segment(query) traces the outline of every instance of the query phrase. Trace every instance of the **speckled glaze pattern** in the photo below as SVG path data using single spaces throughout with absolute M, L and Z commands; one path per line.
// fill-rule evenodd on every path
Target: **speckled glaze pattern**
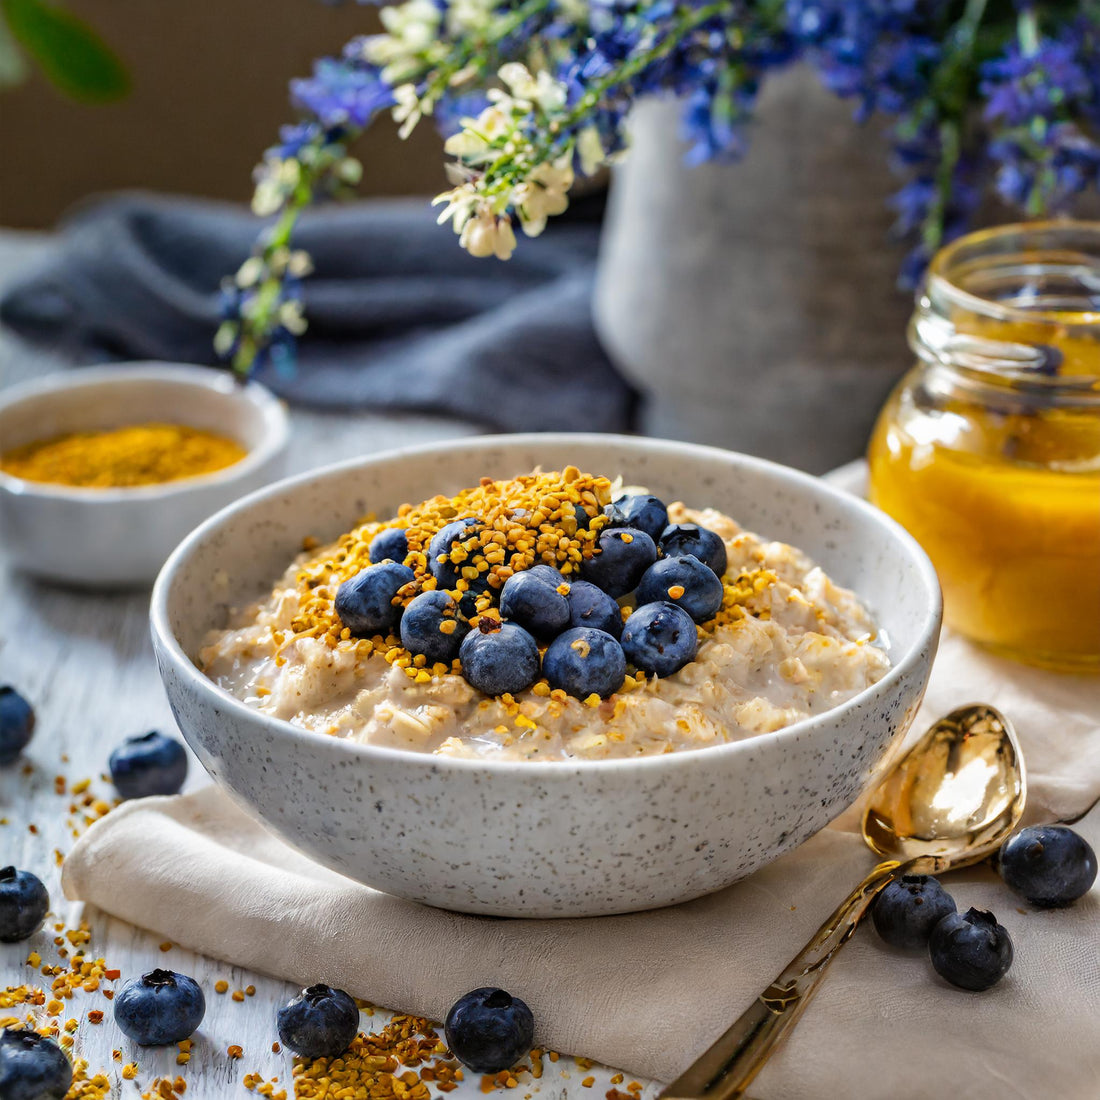
M 154 588 L 151 615 L 158 665 L 180 728 L 208 771 L 240 804 L 287 842 L 329 867 L 390 894 L 459 911 L 500 916 L 574 917 L 626 912 L 673 904 L 723 888 L 800 844 L 855 801 L 910 725 L 927 683 L 940 625 L 940 590 L 930 561 L 902 529 L 864 502 L 798 472 L 726 451 L 676 443 L 617 436 L 493 436 L 396 452 L 316 471 L 255 493 L 203 523 L 171 556 Z M 662 497 L 723 509 L 748 528 L 801 547 L 838 582 L 856 590 L 888 633 L 893 667 L 881 681 L 838 708 L 774 733 L 699 751 L 613 761 L 512 763 L 446 758 L 360 744 L 308 732 L 253 710 L 207 680 L 191 661 L 208 631 L 226 624 L 228 610 L 265 594 L 308 535 L 335 538 L 365 513 L 391 514 L 399 504 L 541 466 L 550 469 L 570 464 L 647 486 Z

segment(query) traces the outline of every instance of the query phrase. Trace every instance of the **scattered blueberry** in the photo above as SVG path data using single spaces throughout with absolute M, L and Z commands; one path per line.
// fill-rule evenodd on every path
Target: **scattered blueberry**
M 478 534 L 482 525 L 475 517 L 467 517 L 452 522 L 440 529 L 429 543 L 428 560 L 429 569 L 441 588 L 454 590 L 461 575 L 462 562 L 457 563 L 450 561 L 450 556 L 459 546 L 470 541 Z
M 582 627 L 567 630 L 551 642 L 543 657 L 543 672 L 552 687 L 561 689 L 582 700 L 593 694 L 606 698 L 622 686 L 626 670 L 626 659 L 621 645 L 612 635 L 597 629 Z
M 403 607 L 396 601 L 398 590 L 416 578 L 413 570 L 401 563 L 384 562 L 369 566 L 340 585 L 335 600 L 335 609 L 343 624 L 356 636 L 367 637 L 396 633 Z
M 960 988 L 976 991 L 988 989 L 999 981 L 1012 965 L 1013 949 L 1008 932 L 991 913 L 971 908 L 965 914 L 951 913 L 941 919 L 932 930 L 929 942 L 929 952 L 933 967 L 948 982 Z
M 893 881 L 885 887 L 875 900 L 871 912 L 874 927 L 881 938 L 890 945 L 907 950 L 926 949 L 932 930 L 943 917 L 956 912 L 956 903 L 935 877 L 920 875 L 907 875 Z
M 186 778 L 188 767 L 186 751 L 181 743 L 156 731 L 152 731 L 143 735 L 130 737 L 112 752 L 109 758 L 109 767 L 112 781 L 123 799 L 139 798 L 157 795 L 171 795 L 179 792 Z
M 360 1012 L 353 998 L 345 992 L 320 983 L 308 987 L 277 1012 L 277 1026 L 281 1042 L 303 1058 L 336 1057 L 346 1050 L 359 1030 Z
M 0 685 L 0 766 L 8 766 L 16 760 L 31 739 L 35 725 L 35 713 L 30 704 L 11 685 Z
M 1097 876 L 1097 856 L 1086 840 L 1069 828 L 1057 824 L 1024 828 L 1005 841 L 999 852 L 998 869 L 1006 884 L 1034 905 L 1047 908 L 1067 906 L 1089 891 Z
M 695 624 L 685 611 L 673 604 L 665 602 L 655 602 L 637 608 L 626 621 L 622 635 L 622 646 L 627 659 L 637 668 L 647 673 L 663 677 L 672 675 L 695 658 L 698 645 L 698 638 Z
M 570 610 L 570 627 L 590 627 L 610 634 L 617 639 L 621 637 L 623 626 L 621 611 L 618 603 L 600 588 L 590 582 L 577 580 L 570 582 L 570 589 L 567 598 Z
M 142 1046 L 166 1046 L 177 1043 L 191 1036 L 201 1023 L 205 1013 L 205 999 L 201 989 L 193 979 L 184 975 L 161 969 L 155 969 L 139 978 L 128 981 L 113 1000 L 115 1021 L 130 1039 Z
M 636 494 L 623 496 L 605 507 L 604 512 L 608 519 L 608 527 L 627 527 L 639 529 L 646 533 L 656 542 L 668 524 L 668 515 L 666 505 L 656 497 L 651 495 Z
M 449 1010 L 445 1023 L 445 1034 L 448 1047 L 463 1064 L 478 1073 L 496 1073 L 511 1067 L 530 1050 L 534 1032 L 534 1019 L 529 1007 L 521 1000 L 498 988 L 479 988 L 461 997 Z
M 570 610 L 566 596 L 557 589 L 564 581 L 561 574 L 549 567 L 541 566 L 517 572 L 505 581 L 500 594 L 500 613 L 504 619 L 515 622 L 540 640 L 547 641 L 561 632 L 569 624 Z
M 723 583 L 708 566 L 692 555 L 664 558 L 652 564 L 643 576 L 636 590 L 636 598 L 639 605 L 658 602 L 670 602 L 683 609 L 697 623 L 703 623 L 714 617 L 721 607 L 724 594 Z
M 641 577 L 657 557 L 656 545 L 649 535 L 637 528 L 603 528 L 596 538 L 597 553 L 583 562 L 581 569 L 581 578 L 593 583 L 613 597 L 617 598 L 633 591 Z
M 460 616 L 459 605 L 451 594 L 444 590 L 434 590 L 421 593 L 408 603 L 400 622 L 400 636 L 402 645 L 412 653 L 424 655 L 430 663 L 442 662 L 448 664 L 457 657 L 461 642 L 470 629 L 469 624 Z
M 401 528 L 388 528 L 379 532 L 372 541 L 369 548 L 369 556 L 372 564 L 377 564 L 389 560 L 399 563 L 403 563 L 408 553 L 408 545 L 406 531 Z
M 31 872 L 18 870 L 13 866 L 0 867 L 0 942 L 11 943 L 27 939 L 42 927 L 49 908 L 49 895 L 41 880 Z
M 489 695 L 499 695 L 507 692 L 515 694 L 531 686 L 539 675 L 539 652 L 534 637 L 515 623 L 503 623 L 497 629 L 495 623 L 482 621 L 486 628 L 471 631 L 462 642 L 459 653 L 463 676 L 475 688 Z
M 63 1100 L 72 1085 L 73 1073 L 69 1060 L 54 1041 L 31 1030 L 21 1029 L 11 1029 L 0 1032 L 0 1096 L 5 1100 Z
M 666 527 L 659 540 L 660 549 L 666 557 L 694 556 L 713 570 L 718 577 L 723 577 L 727 567 L 727 554 L 724 542 L 719 535 L 708 529 L 693 523 L 680 523 Z

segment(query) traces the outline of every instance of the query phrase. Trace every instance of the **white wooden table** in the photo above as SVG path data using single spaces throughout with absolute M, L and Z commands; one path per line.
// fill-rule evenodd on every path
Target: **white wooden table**
M 256 1073 L 292 1094 L 290 1054 L 273 1052 L 275 1009 L 296 992 L 295 987 L 174 947 L 162 953 L 159 938 L 92 909 L 81 914 L 61 897 L 56 852 L 65 853 L 72 845 L 69 808 L 73 795 L 56 793 L 56 777 L 64 776 L 66 788 L 91 777 L 91 792 L 110 800 L 114 789 L 102 779 L 110 750 L 125 737 L 155 728 L 176 732 L 155 666 L 147 624 L 148 592 L 94 594 L 47 585 L 16 573 L 0 562 L 0 681 L 14 684 L 37 708 L 38 728 L 24 760 L 0 773 L 0 864 L 30 869 L 47 883 L 57 916 L 73 929 L 83 914 L 91 929 L 90 958 L 102 957 L 126 979 L 162 965 L 195 977 L 207 995 L 207 1013 L 186 1066 L 176 1065 L 177 1049 L 136 1049 L 114 1026 L 110 1003 L 100 992 L 77 993 L 61 1012 L 61 1021 L 78 1020 L 73 1053 L 89 1060 L 89 1073 L 105 1072 L 112 1083 L 111 1096 L 139 1097 L 157 1076 L 184 1076 L 189 1100 L 252 1095 L 241 1084 L 245 1073 Z M 335 415 L 294 410 L 290 463 L 292 473 L 367 452 L 475 433 L 471 425 L 439 419 L 358 414 Z M 523 1074 L 516 1097 L 603 1098 L 613 1071 L 578 1066 L 564 1056 L 557 1064 L 548 1062 L 541 1082 Z M 26 984 L 50 985 L 25 962 L 32 949 L 47 963 L 59 962 L 50 920 L 49 928 L 24 944 L 0 945 L 0 989 Z M 0 386 L 66 367 L 62 360 L 31 349 L 0 333 Z M 0 231 L 0 285 L 36 259 L 48 239 Z M 227 980 L 231 992 L 254 985 L 256 992 L 241 1003 L 213 991 L 217 980 Z M 481 1096 L 478 1077 L 473 1073 L 452 1097 Z M 193 757 L 187 790 L 208 781 Z M 138 1077 L 124 1081 L 120 1070 L 130 1060 L 139 1064 Z M 368 1031 L 382 1025 L 388 1016 L 380 1011 L 362 1023 Z M 231 1043 L 243 1047 L 244 1057 L 233 1061 L 226 1053 Z M 97 1026 L 86 1017 L 94 1009 L 105 1012 Z M 642 1100 L 654 1097 L 657 1087 L 647 1084 Z M 24 1011 L 0 1008 L 0 1018 Z

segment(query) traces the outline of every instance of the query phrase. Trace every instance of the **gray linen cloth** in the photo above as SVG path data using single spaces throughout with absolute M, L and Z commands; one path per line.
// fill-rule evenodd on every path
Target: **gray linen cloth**
M 509 431 L 566 430 L 620 431 L 630 426 L 634 395 L 609 362 L 593 331 L 590 303 L 599 209 L 582 201 L 573 215 L 535 241 L 525 240 L 508 263 L 470 258 L 447 228 L 439 227 L 426 198 L 321 207 L 304 214 L 293 243 L 311 253 L 316 271 L 303 285 L 309 329 L 300 342 L 297 368 L 291 375 L 267 368 L 259 377 L 289 401 L 330 409 L 373 408 L 438 413 Z M 214 364 L 213 336 L 219 323 L 219 285 L 246 258 L 262 223 L 238 206 L 126 193 L 85 205 L 65 222 L 43 266 L 11 284 L 0 301 L 0 320 L 24 338 L 54 346 L 81 361 L 146 359 Z

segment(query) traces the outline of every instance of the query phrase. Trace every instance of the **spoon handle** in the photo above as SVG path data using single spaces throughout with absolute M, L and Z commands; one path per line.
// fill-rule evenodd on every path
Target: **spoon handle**
M 883 861 L 853 890 L 779 976 L 699 1059 L 660 1094 L 662 1100 L 732 1100 L 743 1096 L 747 1087 L 794 1024 L 819 985 L 826 970 L 845 942 L 849 939 L 878 893 L 894 878 L 937 862 L 925 856 L 904 862 Z

